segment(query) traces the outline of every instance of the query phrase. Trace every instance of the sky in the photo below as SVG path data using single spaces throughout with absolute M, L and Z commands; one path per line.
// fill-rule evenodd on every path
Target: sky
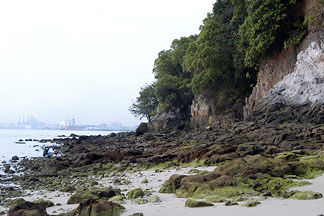
M 169 49 L 173 39 L 199 33 L 199 26 L 210 11 L 215 0 L 126 0 L 120 1 L 100 0 L 12 0 L 10 1 L 0 1 L 0 123 L 18 122 L 18 115 L 32 115 L 40 121 L 54 124 L 66 119 L 75 118 L 77 124 L 94 124 L 114 122 L 120 122 L 126 125 L 136 125 L 140 120 L 129 113 L 128 109 L 137 97 L 141 87 L 154 81 L 154 76 L 152 72 L 154 62 L 160 50 Z

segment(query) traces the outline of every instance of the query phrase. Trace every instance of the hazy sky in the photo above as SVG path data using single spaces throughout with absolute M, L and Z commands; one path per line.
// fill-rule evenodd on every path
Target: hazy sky
M 136 124 L 138 120 L 129 113 L 128 109 L 137 96 L 141 86 L 154 80 L 152 72 L 153 63 L 159 51 L 168 49 L 173 39 L 198 33 L 203 20 L 212 9 L 213 0 L 125 0 L 121 1 L 103 0 L 12 0 L 0 2 L 0 123 L 11 122 L 17 122 L 19 114 L 32 115 L 41 121 L 56 123 L 65 119 L 75 118 L 77 124 L 106 123 L 115 121 L 130 125 Z

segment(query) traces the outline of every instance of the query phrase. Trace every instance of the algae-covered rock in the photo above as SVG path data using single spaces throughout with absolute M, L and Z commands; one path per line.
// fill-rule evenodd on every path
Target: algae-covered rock
M 40 199 L 38 200 L 33 201 L 33 202 L 41 205 L 46 208 L 54 206 L 54 203 L 53 202 L 49 200 Z
M 224 175 L 216 179 L 209 182 L 208 185 L 209 185 L 214 189 L 219 187 L 228 186 L 234 186 L 235 184 L 235 183 L 234 179 L 230 176 L 228 176 Z
M 3 202 L 1 202 L 2 205 L 3 203 L 5 207 L 8 207 L 13 206 L 20 202 L 24 202 L 26 201 L 22 198 L 16 198 L 18 199 L 6 200 Z
M 318 192 L 308 191 L 297 191 L 289 198 L 300 200 L 310 200 L 322 198 L 323 196 L 322 194 Z
M 119 195 L 115 196 L 109 199 L 109 201 L 120 203 L 124 203 L 125 196 L 123 195 Z
M 205 199 L 207 202 L 214 203 L 220 203 L 228 201 L 227 200 L 223 198 L 216 196 L 210 196 Z
M 262 203 L 256 200 L 253 200 L 251 201 L 246 202 L 248 203 L 242 204 L 242 207 L 255 207 L 260 204 Z
M 79 205 L 75 213 L 76 213 L 77 216 L 119 216 L 125 208 L 121 205 L 116 203 L 105 200 L 95 200 L 89 199 L 91 200 L 83 200 Z
M 85 191 L 81 191 L 77 192 L 69 198 L 68 202 L 66 203 L 71 204 L 77 204 L 84 200 L 92 199 L 95 200 L 104 199 L 108 199 L 110 198 L 121 194 L 119 189 L 105 188 L 92 188 Z
M 144 198 L 139 197 L 135 199 L 134 198 L 133 203 L 138 204 L 144 204 L 148 203 L 148 200 Z
M 97 181 L 92 181 L 88 184 L 91 186 L 95 186 L 99 184 Z
M 191 169 L 186 173 L 191 174 L 198 174 L 200 171 L 201 170 L 195 169 Z
M 127 193 L 127 199 L 132 200 L 136 199 L 137 198 L 142 197 L 144 196 L 144 192 L 141 188 L 137 188 L 132 190 Z
M 65 192 L 72 193 L 76 191 L 76 188 L 74 186 L 70 185 L 66 186 L 65 186 L 60 189 L 61 192 Z
M 41 205 L 36 203 L 30 202 L 24 200 L 20 200 L 10 207 L 10 208 L 7 215 L 10 216 L 48 216 L 47 212 L 46 214 L 46 209 L 45 207 Z
M 203 201 L 200 201 L 189 199 L 187 201 L 186 199 L 185 206 L 186 207 L 195 208 L 200 207 L 204 207 L 215 206 L 211 203 Z
M 226 201 L 224 205 L 226 206 L 230 206 L 239 205 L 237 204 L 239 203 L 235 202 L 229 200 L 227 201 Z
M 159 191 L 159 193 L 175 193 L 177 189 L 181 188 L 180 187 L 180 183 L 183 178 L 187 176 L 183 175 L 180 175 L 174 174 L 176 175 L 172 175 L 167 181 L 165 181 Z
M 145 198 L 149 201 L 147 202 L 154 203 L 160 202 L 160 198 L 157 196 L 150 196 Z
M 140 182 L 143 184 L 146 184 L 150 182 L 146 179 L 144 179 Z
M 135 213 L 131 215 L 128 216 L 144 216 L 144 214 L 142 213 Z

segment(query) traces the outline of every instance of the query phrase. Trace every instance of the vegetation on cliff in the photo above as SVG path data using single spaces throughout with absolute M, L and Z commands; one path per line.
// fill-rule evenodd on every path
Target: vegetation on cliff
M 156 79 L 156 85 L 145 86 L 141 89 L 141 93 L 147 89 L 154 88 L 154 94 L 156 98 L 154 105 L 154 111 L 150 111 L 150 115 L 147 114 L 147 109 L 136 105 L 145 104 L 148 96 L 140 96 L 133 106 L 133 113 L 150 117 L 157 109 L 161 112 L 178 110 L 182 112 L 187 112 L 187 108 L 191 105 L 193 96 L 206 92 L 224 104 L 232 105 L 238 99 L 247 96 L 256 81 L 256 75 L 262 60 L 273 53 L 298 44 L 307 34 L 307 25 L 302 14 L 302 0 L 247 0 L 243 1 L 237 0 L 217 0 L 214 5 L 212 13 L 208 14 L 200 28 L 200 34 L 173 40 L 170 49 L 161 51 L 155 61 L 153 71 Z M 147 105 L 149 110 L 153 109 L 151 105 Z

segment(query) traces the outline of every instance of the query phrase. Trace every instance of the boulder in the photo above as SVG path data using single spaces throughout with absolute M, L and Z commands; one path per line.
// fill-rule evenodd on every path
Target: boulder
M 144 122 L 140 123 L 140 124 L 136 129 L 136 135 L 139 136 L 145 134 L 147 131 L 148 133 L 148 123 L 143 123 Z
M 144 192 L 141 188 L 138 188 L 134 189 L 128 192 L 127 195 L 127 199 L 132 200 L 136 199 L 137 198 L 142 198 L 144 196 Z
M 187 201 L 186 199 L 185 206 L 186 207 L 194 208 L 201 207 L 205 207 L 214 206 L 214 204 L 208 202 L 202 201 L 200 201 L 189 199 Z
M 110 198 L 121 194 L 119 189 L 105 188 L 92 188 L 85 191 L 79 191 L 72 195 L 67 202 L 69 204 L 77 204 L 84 200 L 90 200 L 88 199 L 95 200 L 103 199 L 108 199 Z
M 90 200 L 85 200 L 81 202 L 76 210 L 76 216 L 98 216 L 102 215 L 107 216 L 119 216 L 125 208 L 121 205 L 116 203 L 105 200 L 98 200 L 88 199 Z
M 19 159 L 19 157 L 15 155 L 16 156 L 13 156 L 11 160 L 14 161 L 18 161 Z
M 26 201 L 22 199 L 20 201 L 11 206 L 8 212 L 8 216 L 48 216 L 47 212 L 46 214 L 46 209 L 43 205 Z
M 187 176 L 183 175 L 180 175 L 174 174 L 166 181 L 163 184 L 159 191 L 159 193 L 175 193 L 177 189 L 181 188 L 180 187 L 180 183 L 183 178 Z

